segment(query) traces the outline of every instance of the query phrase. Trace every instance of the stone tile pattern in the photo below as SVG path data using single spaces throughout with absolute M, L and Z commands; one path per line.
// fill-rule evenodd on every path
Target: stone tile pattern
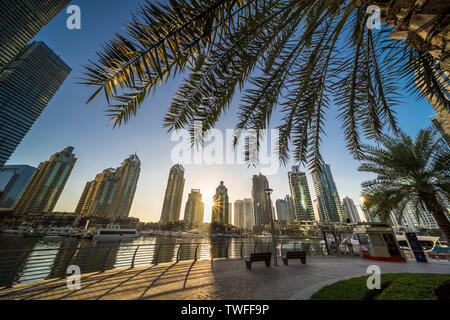
M 442 273 L 450 273 L 449 262 L 421 264 L 415 262 L 399 263 L 376 262 L 352 257 L 308 257 L 306 266 L 295 260 L 289 261 L 289 266 L 284 266 L 279 258 L 278 265 L 267 269 L 263 262 L 253 264 L 252 271 L 246 270 L 244 259 L 230 260 L 207 260 L 170 263 L 140 267 L 132 269 L 111 270 L 103 273 L 94 273 L 82 275 L 81 290 L 69 290 L 66 285 L 66 279 L 49 280 L 28 284 L 23 284 L 10 288 L 0 288 L 0 299 L 7 300 L 52 300 L 56 299 L 95 300 L 124 300 L 147 299 L 182 300 L 245 300 L 292 299 L 297 300 L 308 299 L 316 291 L 326 285 L 345 279 L 366 274 L 367 266 L 374 264 L 380 266 L 382 273 L 401 272 Z

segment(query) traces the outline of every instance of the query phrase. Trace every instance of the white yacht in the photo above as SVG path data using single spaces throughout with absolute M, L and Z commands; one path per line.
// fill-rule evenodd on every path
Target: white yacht
M 95 239 L 114 240 L 118 239 L 133 238 L 139 238 L 140 236 L 139 232 L 135 229 L 123 229 L 118 225 L 112 224 L 108 224 L 105 228 L 101 228 L 97 229 L 92 238 Z
M 227 234 L 221 233 L 212 233 L 208 235 L 211 237 L 227 237 Z
M 202 238 L 206 235 L 204 233 L 198 230 L 190 230 L 190 231 L 182 233 L 181 237 L 198 238 Z
M 152 232 L 151 231 L 152 235 L 164 236 L 173 237 L 178 237 L 182 235 L 182 232 L 180 231 L 168 231 L 156 230 Z
M 153 231 L 142 231 L 139 233 L 143 236 L 154 236 L 157 234 Z
M 257 235 L 258 238 L 268 238 L 272 237 L 272 234 L 269 232 L 263 231 L 261 235 Z
M 59 236 L 63 234 L 63 232 L 61 228 L 58 228 L 52 227 L 44 230 L 44 234 L 47 236 Z

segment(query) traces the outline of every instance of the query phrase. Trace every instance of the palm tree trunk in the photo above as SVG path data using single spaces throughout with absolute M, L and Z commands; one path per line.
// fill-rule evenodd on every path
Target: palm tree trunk
M 439 227 L 446 236 L 448 241 L 450 239 L 450 222 L 446 216 L 444 209 L 437 199 L 435 195 L 430 193 L 421 193 L 420 195 L 426 206 L 428 210 L 434 217 Z
M 439 60 L 443 70 L 450 72 L 450 57 L 447 51 L 446 44 L 449 39 L 448 31 L 445 27 L 449 22 L 448 11 L 450 7 L 450 2 L 447 0 L 435 0 L 431 1 L 423 0 L 396 0 L 392 1 L 388 0 L 367 0 L 367 3 L 379 6 L 381 10 L 381 20 L 387 23 L 388 26 L 395 27 L 396 31 L 390 33 L 391 37 L 398 40 L 405 40 L 407 44 L 417 49 L 426 51 Z

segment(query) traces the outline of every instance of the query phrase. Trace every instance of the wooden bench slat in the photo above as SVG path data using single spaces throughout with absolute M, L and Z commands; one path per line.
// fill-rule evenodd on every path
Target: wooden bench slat
M 292 252 L 287 252 L 287 257 L 292 258 L 301 257 L 305 257 L 306 255 L 306 253 L 305 252 L 301 252 L 291 251 Z
M 306 252 L 304 251 L 287 251 L 285 256 L 283 257 L 283 261 L 285 265 L 288 265 L 288 260 L 291 259 L 300 259 L 303 264 L 307 263 L 306 262 Z
M 251 270 L 251 268 L 252 262 L 265 261 L 267 267 L 270 267 L 271 256 L 271 252 L 264 252 L 260 253 L 251 253 L 250 257 L 246 261 L 246 265 L 247 269 Z

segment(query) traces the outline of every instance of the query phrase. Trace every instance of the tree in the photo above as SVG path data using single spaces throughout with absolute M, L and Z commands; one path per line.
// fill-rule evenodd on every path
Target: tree
M 361 171 L 375 173 L 378 177 L 362 184 L 366 207 L 372 211 L 385 221 L 392 211 L 400 220 L 407 204 L 412 205 L 417 211 L 427 209 L 433 216 L 442 232 L 450 239 L 450 222 L 446 217 L 443 199 L 450 200 L 450 150 L 447 144 L 434 128 L 430 127 L 419 131 L 415 141 L 402 132 L 395 136 L 386 136 L 382 138 L 380 147 L 365 145 L 364 150 L 363 162 L 359 169 Z
M 93 101 L 100 93 L 105 94 L 108 105 L 108 114 L 115 126 L 120 126 L 134 116 L 149 94 L 171 77 L 188 70 L 189 74 L 175 95 L 164 120 L 164 126 L 170 130 L 189 129 L 193 131 L 199 120 L 204 134 L 213 127 L 229 105 L 237 89 L 244 90 L 240 107 L 235 143 L 240 143 L 239 129 L 266 129 L 276 108 L 282 113 L 278 155 L 285 164 L 292 153 L 296 161 L 309 164 L 310 168 L 317 168 L 321 161 L 320 145 L 324 130 L 325 113 L 333 99 L 338 108 L 348 148 L 357 159 L 362 155 L 361 138 L 380 138 L 384 128 L 398 129 L 394 108 L 399 96 L 397 88 L 399 78 L 405 79 L 406 87 L 440 107 L 450 109 L 447 88 L 450 57 L 444 47 L 447 40 L 449 2 L 445 0 L 425 1 L 377 0 L 170 0 L 168 4 L 153 4 L 148 0 L 125 26 L 126 34 L 115 36 L 86 68 L 84 83 L 97 88 L 87 102 Z M 379 5 L 382 20 L 387 21 L 380 30 L 372 28 L 373 11 L 372 4 Z M 192 134 L 192 140 L 200 144 L 204 135 Z M 262 137 L 257 130 L 254 137 L 259 141 Z

